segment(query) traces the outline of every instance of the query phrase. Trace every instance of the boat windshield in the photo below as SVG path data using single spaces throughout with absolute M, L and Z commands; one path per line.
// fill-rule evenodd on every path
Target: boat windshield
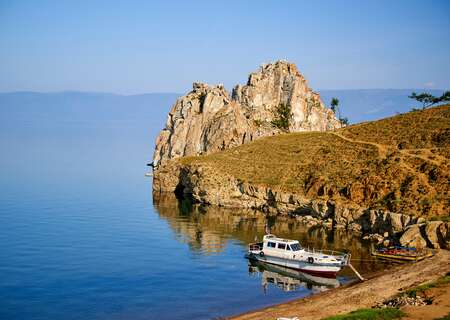
M 290 246 L 293 252 L 294 251 L 299 251 L 301 248 L 299 244 L 297 243 L 293 243 L 295 244 L 291 244 Z

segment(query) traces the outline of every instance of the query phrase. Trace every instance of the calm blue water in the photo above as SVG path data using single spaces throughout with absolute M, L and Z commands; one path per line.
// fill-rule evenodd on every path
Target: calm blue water
M 48 114 L 38 119 L 23 117 L 7 119 L 8 113 L 2 113 L 0 175 L 0 319 L 206 319 L 234 314 L 309 294 L 324 289 L 319 285 L 311 285 L 272 271 L 252 269 L 250 273 L 248 263 L 243 257 L 247 243 L 263 233 L 265 220 L 260 214 L 194 207 L 170 198 L 152 200 L 151 179 L 144 177 L 146 162 L 151 158 L 155 127 L 151 125 L 151 112 L 129 118 L 125 111 L 122 119 L 110 119 L 106 114 L 92 121 L 88 115 L 76 120 L 69 118 Z M 348 247 L 362 255 L 367 254 L 365 245 L 345 235 L 333 235 L 305 230 L 289 221 L 274 221 L 279 234 L 296 237 L 307 243 L 330 247 Z M 345 272 L 338 278 L 342 282 L 348 281 L 351 275 Z M 377 265 L 360 265 L 363 270 L 377 269 Z M 291 285 L 282 285 L 290 279 Z

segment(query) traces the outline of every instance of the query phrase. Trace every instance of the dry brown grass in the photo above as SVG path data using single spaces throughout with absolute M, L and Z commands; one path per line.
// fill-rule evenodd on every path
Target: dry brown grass
M 413 214 L 441 215 L 446 213 L 450 205 L 449 190 L 450 105 L 417 111 L 377 121 L 355 125 L 333 132 L 310 132 L 279 135 L 258 140 L 252 143 L 218 153 L 199 157 L 192 157 L 181 159 L 184 164 L 198 164 L 214 168 L 218 174 L 224 173 L 246 182 L 300 194 L 313 198 L 325 198 L 340 201 L 347 201 L 376 208 L 383 208 L 392 211 Z
M 325 133 L 309 132 L 280 135 L 261 139 L 250 144 L 202 157 L 193 157 L 184 159 L 183 163 L 203 163 L 215 166 L 239 179 L 260 185 L 276 186 L 285 190 L 304 189 L 310 181 L 310 176 L 315 172 L 324 172 L 331 179 L 344 181 L 362 175 L 364 170 L 349 170 L 350 166 L 362 168 L 373 165 L 377 155 L 377 150 L 374 146 L 349 143 L 335 136 Z
M 344 135 L 349 138 L 373 142 L 394 147 L 400 149 L 432 149 L 441 152 L 447 149 L 447 156 L 450 145 L 450 109 L 449 105 L 445 105 L 420 111 L 414 111 L 377 121 L 358 124 L 339 130 Z

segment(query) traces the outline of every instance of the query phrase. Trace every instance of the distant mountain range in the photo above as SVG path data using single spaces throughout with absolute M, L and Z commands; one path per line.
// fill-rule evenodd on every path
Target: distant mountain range
M 136 95 L 121 95 L 106 93 L 76 92 L 69 91 L 54 93 L 20 92 L 0 93 L 0 132 L 6 130 L 23 130 L 23 126 L 18 126 L 17 123 L 26 124 L 31 127 L 61 128 L 73 125 L 80 122 L 87 123 L 93 122 L 105 125 L 122 123 L 134 130 L 139 129 L 144 130 L 153 141 L 158 133 L 164 126 L 168 112 L 175 101 L 181 94 L 173 93 L 156 93 Z M 340 104 L 341 116 L 348 118 L 351 123 L 374 120 L 409 111 L 413 107 L 421 107 L 418 103 L 408 98 L 413 91 L 421 92 L 425 89 L 362 89 L 360 90 L 319 90 L 324 103 L 329 106 L 332 97 L 339 98 Z M 426 90 L 432 94 L 437 95 L 442 94 L 443 90 Z
M 115 120 L 140 119 L 143 117 L 149 117 L 152 122 L 166 116 L 169 109 L 179 95 L 175 93 L 155 93 L 135 95 L 122 95 L 106 93 L 98 93 L 69 91 L 65 92 L 48 93 L 28 92 L 0 93 L 0 112 L 3 121 L 5 116 L 19 116 L 23 119 L 31 119 L 37 117 L 44 120 L 47 115 L 51 115 L 52 120 L 56 117 L 68 120 L 93 120 L 98 121 L 105 120 Z
M 146 140 L 151 147 L 159 132 L 164 126 L 169 109 L 179 95 L 175 93 L 161 93 L 134 95 L 121 95 L 105 93 L 71 92 L 46 93 L 26 92 L 14 92 L 12 93 L 0 93 L 0 138 L 13 135 L 24 137 L 41 136 L 45 134 L 51 136 L 74 133 L 97 137 L 100 131 L 105 136 L 109 135 L 111 139 L 125 138 Z M 149 146 L 148 154 L 153 153 Z

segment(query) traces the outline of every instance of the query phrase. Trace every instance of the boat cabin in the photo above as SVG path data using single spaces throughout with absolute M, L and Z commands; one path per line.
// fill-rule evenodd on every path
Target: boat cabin
M 273 235 L 265 235 L 263 239 L 263 250 L 266 251 L 276 250 L 279 251 L 284 251 L 293 252 L 302 250 L 302 248 L 297 240 L 290 240 L 279 238 Z

